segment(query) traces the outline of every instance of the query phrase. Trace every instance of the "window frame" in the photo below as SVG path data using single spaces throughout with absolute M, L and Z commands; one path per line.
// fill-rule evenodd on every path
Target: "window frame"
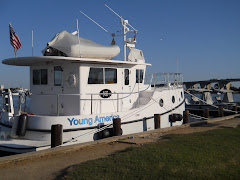
M 41 85 L 41 78 L 40 69 L 33 69 L 32 72 L 32 84 L 35 85 Z
M 41 82 L 41 85 L 47 85 L 48 83 L 48 69 L 41 69 L 41 80 L 40 78 Z M 44 73 L 42 72 L 46 72 L 46 74 L 44 78 Z
M 48 85 L 48 69 L 33 69 L 32 72 L 32 84 L 35 85 Z M 43 76 L 44 73 L 42 72 L 46 72 L 46 74 L 47 75 Z M 37 74 L 35 73 L 36 71 L 37 73 Z M 37 80 L 36 78 L 37 76 Z
M 124 85 L 129 85 L 130 83 L 130 70 L 128 69 L 124 69 Z M 127 72 L 127 73 L 126 74 L 126 72 Z
M 104 70 L 103 69 L 104 77 L 104 84 L 117 84 L 117 68 L 103 68 Z M 105 78 L 107 78 L 106 75 L 106 69 L 107 69 L 111 70 L 109 69 L 114 70 L 114 74 L 113 81 L 108 81 L 107 82 L 108 79 Z M 112 79 L 109 79 L 110 80 Z
M 62 86 L 62 71 L 63 71 L 62 66 L 54 66 L 54 86 Z M 55 73 L 57 72 L 61 72 L 60 74 L 60 78 L 61 78 L 59 82 L 61 81 L 61 83 L 57 84 L 56 82 L 57 78 L 56 80 L 56 74 Z M 57 70 L 55 69 L 60 68 Z
M 118 72 L 117 68 L 107 67 L 90 67 L 88 77 L 88 85 L 95 84 L 117 84 L 117 70 Z M 98 78 L 97 80 L 99 81 L 93 82 L 91 81 L 93 80 L 90 81 L 91 70 L 93 69 L 101 69 L 102 71 L 102 82 L 100 78 L 100 82 Z M 106 69 L 107 69 L 111 70 L 110 69 L 114 70 L 114 74 L 115 76 L 113 77 L 113 81 L 109 81 L 109 83 L 106 78 L 107 78 L 106 75 Z M 95 76 L 91 76 L 91 78 L 93 77 Z
M 103 68 L 94 67 L 90 67 L 88 77 L 88 84 L 104 84 L 104 72 Z M 97 77 L 97 81 L 95 83 L 94 80 L 91 80 L 90 82 L 90 77 L 91 73 L 94 73 L 90 70 L 94 70 L 92 69 L 97 69 L 101 70 L 102 74 L 102 79 L 101 79 Z M 91 78 L 93 77 L 95 76 L 91 76 Z
M 143 83 L 144 79 L 144 69 L 136 69 L 136 83 Z M 140 75 L 140 79 L 139 77 Z

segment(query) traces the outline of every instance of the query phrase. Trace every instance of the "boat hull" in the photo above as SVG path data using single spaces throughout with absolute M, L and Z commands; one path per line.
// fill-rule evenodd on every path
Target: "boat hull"
M 121 127 L 123 135 L 131 134 L 140 132 L 149 131 L 154 129 L 154 114 L 160 114 L 160 128 L 164 128 L 168 127 L 181 125 L 183 121 L 170 122 L 169 115 L 174 114 L 178 114 L 183 115 L 183 111 L 185 110 L 185 98 L 181 95 L 183 91 L 182 88 L 178 88 L 178 89 L 155 91 L 147 104 L 136 107 L 126 111 L 98 114 L 94 114 L 70 116 L 46 116 L 28 115 L 28 123 L 25 136 L 19 137 L 21 136 L 16 135 L 16 130 L 17 126 L 16 123 L 19 116 L 12 117 L 10 123 L 6 124 L 2 117 L 0 124 L 0 150 L 18 153 L 41 150 L 50 148 L 51 144 L 51 126 L 57 124 L 63 125 L 63 141 L 64 145 L 76 144 L 91 141 L 99 140 L 99 127 L 103 127 L 111 129 L 114 118 L 121 118 Z M 160 99 L 164 102 L 163 106 L 159 105 Z M 173 103 L 173 95 L 175 100 Z M 4 112 L 1 116 L 4 117 Z

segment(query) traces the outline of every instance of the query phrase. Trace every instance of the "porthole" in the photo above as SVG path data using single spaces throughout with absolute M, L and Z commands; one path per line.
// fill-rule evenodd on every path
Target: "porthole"
M 175 103 L 175 98 L 176 97 L 172 96 L 172 103 Z
M 159 104 L 162 108 L 164 104 L 164 103 L 163 99 L 161 99 L 159 100 Z
M 181 98 L 183 98 L 183 93 L 181 91 Z

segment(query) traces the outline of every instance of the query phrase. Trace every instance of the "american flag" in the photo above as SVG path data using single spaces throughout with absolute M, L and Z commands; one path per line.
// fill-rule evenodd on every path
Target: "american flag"
M 9 23 L 10 38 L 10 42 L 12 46 L 13 46 L 15 51 L 17 50 L 21 47 L 21 43 L 20 40 L 15 32 L 12 27 L 11 23 Z

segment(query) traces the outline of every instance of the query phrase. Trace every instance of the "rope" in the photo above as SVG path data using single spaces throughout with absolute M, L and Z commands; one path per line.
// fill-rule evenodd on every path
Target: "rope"
M 196 96 L 192 94 L 185 90 L 183 91 L 185 92 L 191 96 L 194 96 L 195 97 L 202 102 L 209 105 L 214 107 L 217 108 L 219 107 L 212 104 L 210 104 L 205 101 L 204 101 Z
M 190 113 L 188 114 L 191 116 L 193 116 L 193 118 L 198 119 L 203 119 L 208 120 L 208 118 L 200 116 Z

